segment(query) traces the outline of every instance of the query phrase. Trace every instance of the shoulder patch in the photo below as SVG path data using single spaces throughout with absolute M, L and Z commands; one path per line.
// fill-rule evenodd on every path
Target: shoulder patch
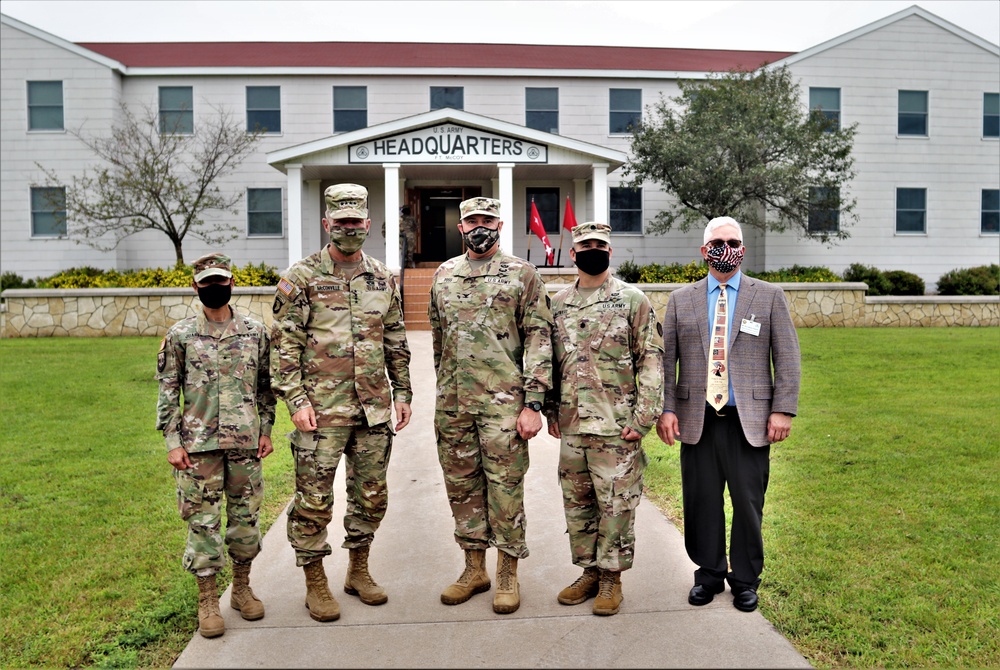
M 299 293 L 299 289 L 295 284 L 284 277 L 281 277 L 277 285 L 277 290 L 287 298 L 292 299 Z
M 157 371 L 162 373 L 165 368 L 166 358 L 166 336 L 161 341 L 160 348 L 157 355 Z

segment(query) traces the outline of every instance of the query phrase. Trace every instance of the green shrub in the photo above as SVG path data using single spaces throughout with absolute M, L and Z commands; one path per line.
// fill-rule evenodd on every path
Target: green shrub
M 769 282 L 839 282 L 843 279 L 828 268 L 820 266 L 800 266 L 796 264 L 789 268 L 782 268 L 774 271 L 754 272 L 745 272 L 749 276 Z
M 8 271 L 0 274 L 0 291 L 10 289 L 35 288 L 36 284 L 34 279 L 25 279 L 13 272 Z
M 136 270 L 128 270 L 121 272 L 114 270 L 103 271 L 92 268 L 73 268 L 39 281 L 38 286 L 45 288 L 63 289 L 80 288 L 144 288 L 187 287 L 192 284 L 192 266 L 183 265 L 170 268 L 155 268 Z M 262 263 L 256 265 L 249 263 L 243 267 L 234 266 L 234 276 L 237 286 L 275 286 L 279 279 L 277 269 Z
M 632 260 L 628 260 L 621 263 L 616 270 L 616 274 L 618 278 L 627 283 L 637 283 L 639 280 L 641 268 Z
M 843 274 L 844 281 L 853 282 L 865 282 L 868 286 L 868 295 L 873 296 L 882 296 L 890 294 L 891 286 L 890 282 L 886 279 L 882 272 L 873 266 L 867 266 L 857 263 L 852 263 Z
M 677 263 L 668 265 L 650 264 L 640 267 L 639 283 L 691 283 L 706 277 L 709 269 L 703 261 L 696 260 L 684 265 Z
M 943 274 L 939 279 L 937 283 L 938 290 L 941 295 L 1000 295 L 1000 265 L 993 264 L 961 269 L 956 269 Z
M 889 295 L 904 296 L 909 296 L 924 295 L 925 291 L 925 283 L 920 277 L 912 273 L 900 270 L 891 270 L 883 273 L 883 275 L 890 285 Z

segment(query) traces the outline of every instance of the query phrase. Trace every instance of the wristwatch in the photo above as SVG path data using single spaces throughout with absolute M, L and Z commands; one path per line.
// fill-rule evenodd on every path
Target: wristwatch
M 532 410 L 536 412 L 540 412 L 542 408 L 542 403 L 538 401 L 531 401 L 525 403 L 525 407 Z

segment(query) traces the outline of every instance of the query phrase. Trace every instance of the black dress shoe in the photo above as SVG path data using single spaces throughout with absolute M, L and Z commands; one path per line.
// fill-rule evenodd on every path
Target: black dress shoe
M 744 612 L 751 612 L 757 609 L 758 603 L 758 596 L 755 589 L 747 588 L 734 595 L 733 606 L 737 609 Z
M 714 594 L 722 593 L 725 589 L 725 584 L 721 583 L 713 587 L 700 584 L 697 584 L 690 590 L 688 600 L 689 604 L 699 606 L 709 604 L 714 598 Z

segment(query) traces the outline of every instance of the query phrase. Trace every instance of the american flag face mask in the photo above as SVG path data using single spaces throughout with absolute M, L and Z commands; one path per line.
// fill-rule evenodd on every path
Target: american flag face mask
M 740 266 L 744 256 L 745 250 L 745 246 L 741 245 L 737 250 L 726 244 L 722 244 L 717 247 L 709 246 L 706 251 L 708 257 L 708 261 L 711 267 L 722 274 L 726 274 L 733 271 Z

